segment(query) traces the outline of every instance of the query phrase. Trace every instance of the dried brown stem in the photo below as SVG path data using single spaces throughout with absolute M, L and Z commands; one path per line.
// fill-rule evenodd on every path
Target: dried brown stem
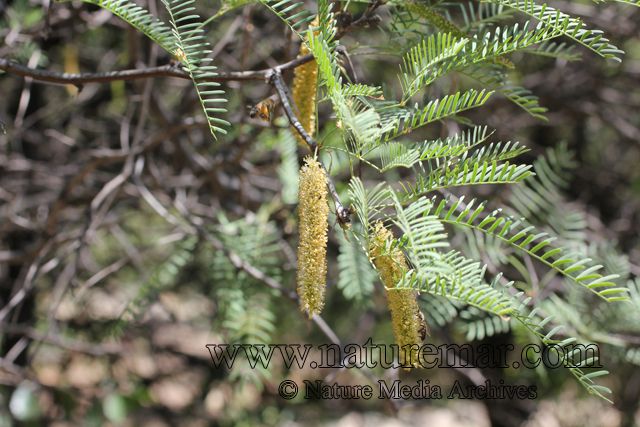
M 185 79 L 191 79 L 188 73 L 171 64 L 138 70 L 131 70 L 113 71 L 101 73 L 86 73 L 80 74 L 60 73 L 30 68 L 8 60 L 0 58 L 0 69 L 10 74 L 33 78 L 38 81 L 60 84 L 72 84 L 80 87 L 87 83 L 99 83 L 152 78 L 157 77 L 171 77 Z M 207 78 L 206 81 L 220 82 L 235 81 L 248 81 L 265 80 L 274 68 L 264 70 L 237 72 L 221 72 L 215 77 Z M 288 70 L 311 61 L 313 57 L 312 53 L 276 67 L 282 71 Z
M 127 70 L 98 73 L 85 73 L 81 74 L 59 73 L 27 67 L 0 57 L 0 69 L 10 74 L 33 78 L 38 81 L 61 84 L 72 84 L 81 88 L 85 83 L 100 83 L 118 81 L 144 79 L 156 77 L 172 77 L 184 79 L 190 79 L 190 74 L 171 64 L 138 70 Z M 281 65 L 264 70 L 233 72 L 221 72 L 215 77 L 208 78 L 205 80 L 215 82 L 265 80 L 276 70 L 283 72 L 297 67 L 313 60 L 313 54 L 308 54 Z M 379 0 L 371 1 L 368 8 L 360 18 L 340 30 L 334 40 L 338 40 L 351 31 L 358 28 L 374 25 L 380 22 L 381 18 L 372 13 L 383 3 Z
M 122 346 L 115 344 L 93 344 L 66 338 L 49 332 L 49 333 L 24 325 L 7 323 L 1 322 L 0 326 L 6 333 L 22 335 L 36 341 L 41 341 L 61 347 L 72 351 L 84 353 L 96 356 L 101 356 L 113 354 L 121 354 L 124 350 Z

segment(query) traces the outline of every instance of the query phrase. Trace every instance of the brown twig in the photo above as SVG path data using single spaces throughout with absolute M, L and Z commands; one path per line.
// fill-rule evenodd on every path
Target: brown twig
M 0 383 L 3 384 L 15 386 L 23 382 L 25 378 L 29 378 L 30 376 L 25 369 L 6 360 L 0 357 Z
M 254 4 L 248 4 L 243 10 L 243 32 L 242 49 L 240 57 L 241 71 L 245 71 L 247 67 L 247 62 L 250 48 L 251 36 L 251 29 L 252 27 L 251 20 Z
M 234 252 L 230 250 L 192 219 L 187 209 L 179 199 L 174 199 L 174 205 L 183 217 L 196 230 L 198 235 L 202 237 L 216 249 L 224 253 L 235 267 L 244 271 L 254 278 L 271 288 L 279 292 L 298 306 L 302 305 L 300 299 L 296 292 L 290 291 L 286 289 L 278 282 L 243 260 Z M 312 319 L 330 341 L 340 346 L 340 341 L 336 334 L 328 325 L 320 315 L 315 315 Z
M 44 332 L 25 325 L 13 324 L 2 322 L 0 328 L 7 333 L 14 334 L 20 334 L 33 340 L 46 342 L 72 351 L 84 353 L 96 356 L 101 356 L 113 354 L 121 354 L 124 350 L 122 346 L 115 344 L 93 344 L 71 339 L 65 338 L 59 335 Z
M 36 276 L 42 262 L 53 246 L 53 240 L 49 239 L 39 251 L 38 256 L 34 259 L 29 268 L 23 284 L 20 289 L 0 311 L 0 322 L 10 313 L 10 311 L 14 308 L 29 294 L 35 282 Z
M 60 73 L 30 68 L 8 60 L 0 58 L 0 69 L 10 74 L 33 78 L 35 80 L 51 83 L 81 85 L 88 83 L 99 83 L 152 78 L 157 77 L 171 77 L 185 79 L 190 79 L 189 74 L 175 66 L 170 64 L 162 66 L 143 69 L 115 71 L 100 73 L 86 73 L 80 74 Z M 206 81 L 218 82 L 237 81 L 255 81 L 264 80 L 270 74 L 273 68 L 263 70 L 238 72 L 221 72 L 215 77 L 206 78 Z M 277 67 L 282 71 L 297 67 L 313 60 L 313 54 L 308 54 Z
M 347 50 L 343 45 L 340 45 L 336 47 L 335 51 L 340 54 L 346 58 L 352 73 L 353 77 L 353 83 L 357 84 L 358 80 L 355 68 L 352 62 Z
M 172 77 L 184 79 L 191 79 L 188 73 L 171 64 L 139 70 L 127 70 L 98 73 L 85 73 L 81 74 L 59 73 L 27 67 L 0 57 L 0 69 L 10 74 L 18 75 L 49 83 L 81 85 L 94 82 L 102 83 L 106 82 L 143 79 L 157 77 Z M 309 62 L 314 59 L 311 53 L 281 65 L 264 70 L 233 72 L 220 72 L 217 76 L 208 78 L 205 80 L 215 82 L 265 80 L 276 70 L 282 72 L 292 69 Z M 351 31 L 360 27 L 374 25 L 380 22 L 382 18 L 372 13 L 383 3 L 379 0 L 371 1 L 368 8 L 360 18 L 341 29 L 333 40 L 338 40 Z
M 361 17 L 357 20 L 350 23 L 340 30 L 334 39 L 340 39 L 349 32 L 361 27 L 366 27 L 377 24 L 382 21 L 379 16 L 372 14 L 384 3 L 380 0 L 372 0 L 369 4 L 366 10 Z

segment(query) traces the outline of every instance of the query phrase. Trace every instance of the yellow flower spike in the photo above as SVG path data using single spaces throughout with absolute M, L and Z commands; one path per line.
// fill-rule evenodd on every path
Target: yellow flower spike
M 324 304 L 326 265 L 326 252 L 329 208 L 327 200 L 327 178 L 324 170 L 316 159 L 308 156 L 300 171 L 299 190 L 299 215 L 300 219 L 299 228 L 300 239 L 298 249 L 297 291 L 302 301 L 301 311 L 307 309 L 310 317 L 321 312 Z
M 409 270 L 402 252 L 396 248 L 392 252 L 383 254 L 383 247 L 388 251 L 394 239 L 392 233 L 384 227 L 382 223 L 378 222 L 371 240 L 370 254 L 378 270 L 387 291 L 388 306 L 391 312 L 393 330 L 399 350 L 400 364 L 405 365 L 411 365 L 415 367 L 420 367 L 418 351 L 410 351 L 408 356 L 406 350 L 412 347 L 406 347 L 416 345 L 420 347 L 422 343 L 420 332 L 422 327 L 420 318 L 417 314 L 419 310 L 414 291 L 410 289 L 395 289 L 395 285 L 400 281 L 404 274 Z
M 292 96 L 300 114 L 298 118 L 300 123 L 310 136 L 314 136 L 316 125 L 315 121 L 316 95 L 316 91 L 318 71 L 317 61 L 313 60 L 294 69 L 294 74 Z M 311 52 L 304 43 L 302 43 L 298 57 L 299 58 Z M 296 130 L 291 128 L 299 144 L 305 147 L 306 143 Z M 311 22 L 310 27 L 316 27 L 320 24 L 317 18 Z M 314 35 L 318 33 L 317 30 Z

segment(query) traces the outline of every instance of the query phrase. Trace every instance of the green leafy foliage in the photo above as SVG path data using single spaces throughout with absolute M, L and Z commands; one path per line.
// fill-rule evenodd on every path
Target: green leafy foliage
M 188 72 L 193 82 L 209 125 L 212 136 L 216 138 L 215 132 L 226 134 L 225 130 L 218 125 L 230 125 L 227 121 L 215 117 L 212 115 L 226 112 L 225 108 L 213 108 L 211 104 L 226 103 L 226 98 L 211 98 L 211 96 L 223 95 L 224 91 L 215 88 L 220 87 L 219 83 L 206 80 L 218 75 L 215 71 L 217 67 L 200 65 L 213 60 L 204 56 L 212 52 L 206 48 L 210 45 L 205 39 L 203 30 L 198 22 L 199 16 L 195 14 L 191 14 L 195 9 L 193 0 L 189 0 L 182 2 L 170 2 L 166 0 L 162 0 L 170 15 L 172 30 L 175 40 L 172 51 L 184 64 L 183 69 Z
M 450 140 L 449 150 L 441 150 L 438 143 L 432 148 L 427 144 L 422 144 L 427 148 L 420 157 L 420 163 L 414 169 L 416 177 L 415 183 L 406 182 L 402 184 L 405 191 L 405 200 L 409 200 L 434 190 L 457 186 L 493 183 L 517 183 L 529 176 L 530 165 L 509 165 L 508 161 L 500 165 L 496 162 L 514 158 L 527 150 L 517 144 L 507 143 L 490 144 L 488 148 L 483 147 L 470 154 L 472 148 L 487 138 L 486 129 L 476 128 L 459 139 L 456 137 Z
M 282 192 L 282 198 L 284 203 L 297 203 L 298 199 L 298 192 L 299 172 L 300 166 L 297 157 L 297 142 L 291 131 L 287 130 L 281 130 L 278 134 L 278 140 L 281 150 L 281 164 L 278 170 L 279 177 L 283 185 Z
M 545 345 L 552 351 L 565 368 L 567 368 L 579 382 L 591 393 L 609 401 L 602 393 L 611 393 L 611 390 L 603 386 L 596 385 L 592 379 L 609 373 L 603 370 L 586 373 L 581 368 L 597 366 L 598 359 L 592 357 L 588 357 L 588 353 L 584 353 L 585 358 L 581 358 L 582 354 L 579 350 L 575 349 L 571 350 L 568 346 L 574 343 L 576 339 L 572 337 L 562 340 L 552 338 L 565 327 L 562 325 L 557 325 L 549 332 L 544 334 L 545 326 L 553 320 L 553 316 L 549 316 L 538 321 L 537 314 L 540 310 L 536 308 L 529 312 L 529 314 L 524 314 L 524 309 L 530 298 L 524 300 L 519 308 L 511 314 L 521 325 L 532 333 Z
M 390 169 L 401 166 L 407 168 L 412 167 L 416 162 L 420 160 L 420 151 L 416 149 L 407 149 L 403 144 L 395 142 L 390 142 L 379 147 L 381 162 L 381 166 L 380 171 L 383 172 Z
M 412 109 L 397 107 L 394 111 L 393 116 L 387 117 L 383 123 L 382 130 L 385 142 L 386 141 L 408 133 L 418 128 L 469 109 L 478 107 L 484 104 L 494 92 L 477 91 L 472 89 L 461 94 L 460 92 L 453 95 L 448 95 L 439 100 L 430 101 L 424 108 L 420 108 L 417 103 Z
M 466 341 L 481 340 L 487 337 L 491 337 L 496 334 L 508 332 L 510 330 L 509 323 L 499 316 L 489 315 L 475 307 L 469 307 L 460 312 L 459 316 L 464 322 L 464 328 L 467 330 Z
M 377 276 L 370 262 L 367 249 L 361 246 L 358 236 L 354 233 L 349 236 L 338 232 L 337 236 L 340 247 L 340 253 L 337 258 L 338 263 L 339 275 L 337 286 L 342 292 L 345 298 L 359 305 L 368 305 L 374 290 L 374 282 Z
M 128 304 L 112 328 L 112 334 L 123 334 L 125 328 L 130 321 L 130 316 L 135 320 L 140 320 L 145 313 L 151 303 L 157 299 L 159 293 L 171 287 L 179 279 L 181 271 L 194 260 L 194 252 L 197 242 L 197 238 L 191 237 L 179 242 L 165 261 L 160 264 L 151 276 L 148 281 L 144 282 L 133 299 Z
M 608 39 L 602 37 L 602 31 L 586 29 L 586 25 L 579 19 L 573 18 L 559 10 L 549 7 L 545 4 L 541 5 L 529 0 L 494 0 L 490 3 L 500 4 L 515 9 L 540 21 L 545 28 L 550 28 L 554 30 L 554 34 L 561 34 L 567 36 L 598 54 L 606 58 L 610 58 L 620 61 L 620 59 L 614 55 L 624 53 L 616 47 L 608 43 Z
M 215 251 L 208 257 L 211 261 L 208 270 L 210 275 L 211 291 L 219 305 L 219 314 L 217 325 L 223 332 L 227 343 L 256 344 L 267 345 L 273 343 L 276 318 L 272 301 L 273 294 L 268 292 L 253 278 L 244 272 L 240 272 L 230 263 L 226 254 L 221 251 Z M 253 218 L 230 221 L 220 216 L 221 227 L 214 232 L 226 246 L 234 249 L 235 253 L 242 254 L 243 260 L 277 280 L 281 279 L 282 271 L 279 257 L 280 245 L 272 223 L 266 222 L 266 209 Z M 252 355 L 243 352 L 232 372 L 232 378 L 240 378 L 244 381 L 251 381 L 261 390 L 265 379 L 272 377 L 269 368 L 264 366 Z
M 464 307 L 465 304 L 453 299 L 425 293 L 420 295 L 419 304 L 421 309 L 425 317 L 427 324 L 432 325 L 436 325 L 443 327 L 453 321 L 458 315 L 458 310 Z
M 545 120 L 547 119 L 541 113 L 547 112 L 547 109 L 539 106 L 537 97 L 531 94 L 531 91 L 525 89 L 519 86 L 513 86 L 511 81 L 506 80 L 507 75 L 499 71 L 479 73 L 475 69 L 470 71 L 461 73 L 477 80 L 483 84 L 497 91 L 508 98 L 533 116 Z
M 516 142 L 486 144 L 493 133 L 480 126 L 431 140 L 424 128 L 453 119 L 466 123 L 463 113 L 483 106 L 497 92 L 534 118 L 545 120 L 546 109 L 534 94 L 510 80 L 515 77 L 504 70 L 514 68 L 509 55 L 520 53 L 572 61 L 579 58 L 573 46 L 556 40 L 562 36 L 602 57 L 620 61 L 621 51 L 597 30 L 589 30 L 581 20 L 530 0 L 490 0 L 480 4 L 389 2 L 388 44 L 357 46 L 350 55 L 373 54 L 400 57 L 398 80 L 399 97 L 373 84 L 343 84 L 343 68 L 338 57 L 339 33 L 331 3 L 322 0 L 315 15 L 303 2 L 261 0 L 261 4 L 275 14 L 301 42 L 307 44 L 317 63 L 320 77 L 318 103 L 330 102 L 340 142 L 331 148 L 339 159 L 331 175 L 344 186 L 360 223 L 338 235 L 337 286 L 348 302 L 369 308 L 375 293 L 375 269 L 369 256 L 371 231 L 377 220 L 396 230 L 397 240 L 382 249 L 383 256 L 400 248 L 409 267 L 392 288 L 412 289 L 421 293 L 421 304 L 429 323 L 441 326 L 454 322 L 466 332 L 466 340 L 479 340 L 519 328 L 551 349 L 563 364 L 588 391 L 601 397 L 609 390 L 592 381 L 607 371 L 584 372 L 593 360 L 560 351 L 574 342 L 603 340 L 620 351 L 621 357 L 639 364 L 638 349 L 629 349 L 604 334 L 597 320 L 586 315 L 587 297 L 597 298 L 599 312 L 614 326 L 638 320 L 638 282 L 625 283 L 630 265 L 618 256 L 607 256 L 608 248 L 590 248 L 582 231 L 586 224 L 584 212 L 558 209 L 573 158 L 562 144 L 530 164 L 513 163 L 527 149 Z M 212 106 L 228 101 L 216 80 L 216 67 L 206 65 L 209 46 L 193 0 L 163 1 L 170 18 L 170 29 L 141 8 L 125 1 L 83 0 L 107 8 L 177 57 L 192 80 L 212 135 L 225 134 L 228 122 L 217 117 L 227 110 Z M 252 276 L 228 262 L 229 253 L 214 250 L 207 254 L 211 294 L 219 306 L 217 325 L 227 341 L 270 345 L 276 332 L 275 295 Z M 257 213 L 234 221 L 219 212 L 212 234 L 246 262 L 277 282 L 287 277 L 278 255 L 283 245 L 266 202 Z M 297 203 L 298 148 L 290 130 L 280 129 L 277 136 L 281 163 L 277 170 L 284 204 Z M 132 306 L 138 309 L 153 298 L 154 291 L 177 279 L 180 269 L 192 261 L 195 241 L 183 242 L 143 288 Z M 505 200 L 464 203 L 465 197 L 447 193 L 451 188 L 515 184 Z M 259 387 L 271 374 L 250 354 L 231 377 L 249 379 Z M 515 287 L 544 288 L 557 274 L 564 278 L 563 298 L 552 292 L 539 302 Z M 512 265 L 525 281 L 503 281 L 503 267 Z M 464 87 L 452 78 L 455 74 L 463 75 L 486 89 Z M 541 281 L 532 276 L 532 259 L 549 272 Z M 253 2 L 224 2 L 221 11 L 205 23 L 230 10 Z M 117 401 L 112 399 L 109 418 L 116 423 L 122 414 Z M 612 311 L 610 302 L 628 302 L 630 309 Z M 511 24 L 515 12 L 535 20 Z M 419 135 L 420 142 L 400 139 Z M 366 171 L 355 173 L 355 163 Z
M 476 29 L 481 29 L 486 26 L 501 21 L 509 19 L 514 11 L 501 5 L 484 3 L 476 4 L 469 2 L 466 6 L 461 3 L 460 7 L 465 23 L 464 29 L 468 31 Z
M 446 60 L 457 56 L 468 41 L 467 39 L 458 40 L 450 34 L 446 34 L 439 33 L 432 36 L 411 50 L 403 61 L 404 68 L 402 70 L 401 86 L 404 93 L 403 105 L 421 89 L 430 83 L 429 75 L 432 69 Z
M 603 276 L 596 272 L 603 267 L 599 265 L 588 267 L 584 266 L 591 260 L 587 258 L 582 258 L 579 253 L 573 252 L 567 253 L 561 248 L 554 247 L 552 243 L 556 238 L 548 237 L 548 233 L 533 233 L 534 226 L 520 228 L 522 220 L 515 220 L 511 217 L 500 217 L 497 211 L 485 217 L 481 217 L 477 226 L 474 221 L 484 209 L 485 202 L 473 209 L 474 200 L 459 210 L 463 211 L 455 217 L 454 212 L 461 205 L 462 199 L 449 205 L 449 200 L 442 200 L 436 210 L 437 215 L 441 216 L 443 222 L 471 228 L 492 235 L 507 244 L 519 249 L 557 271 L 563 274 L 571 280 L 608 301 L 624 300 L 629 298 L 624 294 L 627 289 L 618 287 L 612 280 L 619 276 L 615 274 Z M 580 272 L 580 274 L 570 274 Z M 471 216 L 467 217 L 471 212 Z
M 304 2 L 295 2 L 292 0 L 273 1 L 263 0 L 262 3 L 284 21 L 294 33 L 302 39 L 306 31 L 298 32 L 299 28 L 304 24 L 313 20 L 315 16 L 312 12 L 308 10 L 303 6 Z

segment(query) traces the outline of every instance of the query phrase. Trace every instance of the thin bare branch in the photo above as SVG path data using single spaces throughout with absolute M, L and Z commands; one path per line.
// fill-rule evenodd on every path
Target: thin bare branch
M 93 344 L 67 338 L 51 333 L 44 332 L 25 325 L 4 323 L 0 323 L 0 328 L 9 333 L 22 335 L 36 341 L 42 341 L 73 351 L 89 354 L 95 356 L 101 356 L 113 354 L 122 354 L 125 350 L 122 346 L 115 344 Z

